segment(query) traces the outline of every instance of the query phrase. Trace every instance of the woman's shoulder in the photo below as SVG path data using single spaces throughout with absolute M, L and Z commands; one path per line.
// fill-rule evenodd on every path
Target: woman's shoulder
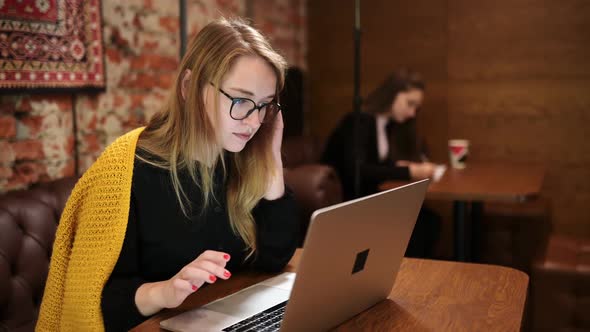
M 365 130 L 370 127 L 374 125 L 376 119 L 374 115 L 370 113 L 362 112 L 358 113 L 352 112 L 348 112 L 350 113 L 345 114 L 339 123 L 338 127 L 342 130 L 348 131 L 353 129 L 356 118 L 358 116 L 359 121 L 361 128 L 361 130 Z
M 163 165 L 164 160 L 160 157 L 151 152 L 144 149 L 138 146 L 135 151 L 134 168 L 134 174 L 139 176 L 134 176 L 134 178 L 141 177 L 160 176 L 164 175 L 168 175 L 168 170 Z
M 343 123 L 349 124 L 354 123 L 357 117 L 357 115 L 361 123 L 367 123 L 375 121 L 376 118 L 374 114 L 369 113 L 365 112 L 349 112 L 343 117 L 342 122 Z

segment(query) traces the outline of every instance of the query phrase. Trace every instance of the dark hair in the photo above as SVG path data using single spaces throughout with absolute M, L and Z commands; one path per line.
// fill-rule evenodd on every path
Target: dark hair
M 363 104 L 365 110 L 370 113 L 380 113 L 388 111 L 391 105 L 399 93 L 408 91 L 412 89 L 418 89 L 423 91 L 425 89 L 425 85 L 420 74 L 417 72 L 404 68 L 394 72 L 387 77 L 377 88 L 368 95 Z
M 413 89 L 425 90 L 425 85 L 420 74 L 417 72 L 404 68 L 392 73 L 372 92 L 367 97 L 363 104 L 365 111 L 375 114 L 379 113 L 388 112 L 397 95 L 401 92 L 406 92 Z M 416 124 L 415 117 L 402 123 L 392 123 L 394 126 L 390 135 L 388 135 L 391 153 L 390 158 L 394 160 L 402 160 L 419 161 L 424 148 L 423 144 L 418 138 L 416 130 Z

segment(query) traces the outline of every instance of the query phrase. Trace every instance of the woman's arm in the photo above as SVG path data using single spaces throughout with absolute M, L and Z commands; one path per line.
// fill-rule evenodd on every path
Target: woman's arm
M 128 223 L 124 241 L 118 260 L 110 277 L 103 289 L 102 296 L 101 307 L 106 331 L 118 331 L 127 330 L 140 323 L 147 318 L 140 313 L 135 303 L 135 294 L 137 290 L 146 281 L 139 277 L 138 233 L 134 199 L 132 194 Z
M 135 303 L 139 312 L 145 315 L 152 315 L 165 308 L 174 308 L 178 306 L 191 294 L 199 289 L 205 283 L 215 283 L 219 277 L 226 280 L 231 277 L 231 273 L 224 268 L 230 259 L 230 255 L 226 253 L 212 250 L 207 250 L 200 255 L 194 260 L 182 268 L 178 273 L 168 280 L 142 284 L 137 290 L 135 296 Z
M 275 169 L 270 179 L 268 188 L 264 198 L 268 200 L 274 200 L 283 196 L 285 192 L 284 188 L 285 188 L 284 182 L 283 167 L 281 152 L 283 131 L 284 124 L 283 123 L 282 113 L 280 111 L 276 116 L 273 124 L 274 128 L 272 142 L 272 151 L 275 163 Z
M 145 320 L 148 316 L 156 313 L 165 308 L 173 308 L 179 305 L 191 294 L 197 290 L 205 283 L 214 283 L 218 278 L 227 279 L 231 277 L 231 273 L 225 269 L 225 264 L 232 258 L 226 253 L 208 250 L 204 252 L 193 261 L 182 268 L 178 273 L 168 280 L 153 282 L 148 282 L 140 277 L 140 257 L 138 223 L 135 199 L 132 193 L 129 218 L 123 246 L 116 265 L 108 281 L 103 290 L 101 306 L 106 331 L 121 331 L 130 329 Z
M 253 267 L 268 271 L 274 272 L 279 271 L 284 268 L 291 258 L 300 242 L 300 217 L 299 210 L 291 191 L 287 188 L 283 197 L 273 200 L 262 199 L 252 212 L 257 225 L 257 249 L 252 263 Z
M 254 209 L 253 214 L 257 227 L 257 250 L 254 258 L 253 265 L 258 268 L 269 271 L 279 271 L 286 265 L 292 256 L 299 242 L 299 213 L 298 208 L 291 192 L 286 190 L 284 182 L 281 151 L 284 122 L 280 111 L 275 118 L 272 147 L 275 163 L 275 171 L 270 179 L 268 188 L 264 197 Z
M 272 142 L 272 151 L 275 161 L 275 171 L 269 181 L 269 185 L 263 199 L 258 204 L 252 212 L 253 217 L 256 222 L 257 249 L 252 263 L 254 267 L 268 271 L 279 271 L 289 262 L 299 242 L 299 211 L 292 192 L 285 189 L 285 181 L 283 175 L 283 162 L 281 156 L 281 148 L 283 141 L 283 116 L 280 111 L 275 118 Z

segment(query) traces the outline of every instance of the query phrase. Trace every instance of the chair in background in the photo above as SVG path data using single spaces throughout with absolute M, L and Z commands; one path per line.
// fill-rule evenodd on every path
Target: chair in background
M 531 278 L 531 301 L 532 311 L 530 319 L 532 331 L 590 331 L 590 238 L 586 238 L 551 234 L 545 252 L 534 262 Z
M 539 198 L 531 201 L 519 203 L 486 203 L 482 220 L 481 242 L 479 246 L 480 256 L 479 261 L 483 263 L 494 264 L 512 267 L 530 274 L 534 259 L 541 254 L 545 248 L 551 228 L 551 205 L 549 199 Z
M 551 205 L 549 200 L 544 198 L 537 199 L 520 203 L 489 203 L 485 206 L 482 224 L 479 262 L 507 266 L 523 271 L 530 276 L 535 260 L 542 256 L 547 246 L 548 238 L 552 228 L 551 217 Z M 527 303 L 525 318 L 523 324 L 523 331 L 530 330 L 533 313 L 530 299 Z M 530 279 L 529 300 L 531 296 L 531 290 L 534 286 L 535 280 Z
M 285 170 L 285 182 L 293 191 L 295 198 L 298 202 L 301 210 L 301 233 L 304 237 L 308 228 L 311 215 L 315 210 L 331 205 L 342 202 L 342 190 L 340 180 L 335 170 L 330 166 L 319 163 L 319 144 L 312 138 L 308 136 L 292 136 L 284 139 L 283 144 L 283 158 Z

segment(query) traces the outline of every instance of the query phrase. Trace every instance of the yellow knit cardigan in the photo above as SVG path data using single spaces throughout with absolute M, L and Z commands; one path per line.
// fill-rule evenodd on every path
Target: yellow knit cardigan
M 54 243 L 48 277 L 36 329 L 38 331 L 104 331 L 101 307 L 102 290 L 117 262 L 124 240 L 128 219 L 135 149 L 138 138 L 144 128 L 138 128 L 122 136 L 109 146 L 76 184 L 62 214 Z

